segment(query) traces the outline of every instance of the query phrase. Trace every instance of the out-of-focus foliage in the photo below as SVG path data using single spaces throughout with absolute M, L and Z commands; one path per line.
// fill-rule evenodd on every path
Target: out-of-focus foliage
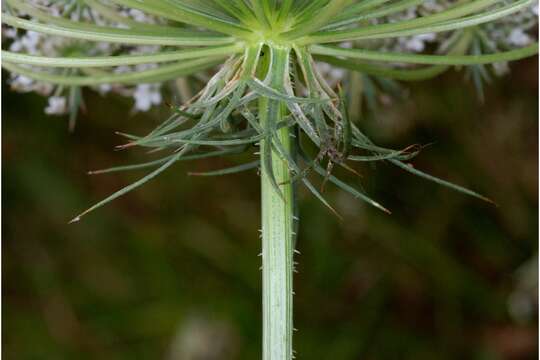
M 185 172 L 209 170 L 232 164 L 230 158 L 180 164 L 146 186 L 113 203 L 73 226 L 66 222 L 81 209 L 135 179 L 140 174 L 122 173 L 88 177 L 85 171 L 137 161 L 139 153 L 112 151 L 121 140 L 113 132 L 127 129 L 135 133 L 151 129 L 169 111 L 164 107 L 146 115 L 127 116 L 131 105 L 119 97 L 112 100 L 87 92 L 87 110 L 74 134 L 67 133 L 65 121 L 42 116 L 43 98 L 4 91 L 3 106 L 3 354 L 6 359 L 256 359 L 260 353 L 259 242 L 256 235 L 260 220 L 258 181 L 249 173 L 213 179 L 188 177 Z M 537 278 L 538 112 L 536 60 L 528 60 L 512 65 L 513 76 L 495 82 L 486 90 L 484 105 L 478 102 L 472 85 L 463 87 L 462 74 L 450 74 L 442 78 L 411 87 L 412 98 L 379 109 L 377 116 L 364 119 L 359 125 L 381 144 L 397 147 L 419 142 L 432 143 L 414 162 L 415 166 L 472 188 L 494 199 L 498 208 L 447 190 L 383 164 L 361 169 L 362 179 L 347 173 L 340 174 L 351 182 L 357 182 L 394 212 L 389 216 L 367 207 L 328 185 L 325 193 L 345 218 L 342 223 L 308 194 L 302 194 L 300 204 L 302 218 L 297 246 L 301 253 L 295 283 L 295 326 L 303 335 L 296 338 L 297 357 L 305 359 L 537 359 Z

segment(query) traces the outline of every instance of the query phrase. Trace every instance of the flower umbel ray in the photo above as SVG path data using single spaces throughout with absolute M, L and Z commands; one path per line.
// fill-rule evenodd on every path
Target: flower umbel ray
M 292 358 L 292 256 L 295 212 L 293 191 L 302 184 L 326 206 L 335 212 L 321 194 L 325 183 L 329 182 L 380 210 L 389 211 L 363 192 L 345 183 L 331 173 L 336 166 L 355 172 L 350 164 L 357 162 L 385 161 L 415 175 L 486 201 L 491 201 L 475 192 L 425 173 L 411 166 L 409 161 L 421 151 L 421 145 L 392 150 L 378 146 L 362 133 L 359 118 L 348 111 L 351 94 L 337 86 L 320 68 L 325 63 L 378 79 L 412 81 L 434 77 L 455 66 L 469 66 L 477 81 L 486 77 L 486 66 L 528 57 L 539 52 L 534 32 L 536 20 L 528 15 L 538 10 L 536 0 L 442 0 L 438 1 L 398 0 L 97 0 L 5 0 L 3 17 L 4 33 L 11 43 L 10 50 L 2 50 L 2 67 L 16 75 L 13 84 L 31 91 L 46 83 L 46 94 L 54 94 L 56 106 L 75 114 L 81 102 L 81 86 L 125 92 L 142 84 L 160 84 L 186 77 L 209 76 L 198 93 L 180 104 L 171 105 L 171 115 L 150 133 L 140 136 L 124 134 L 128 142 L 118 148 L 145 147 L 151 152 L 168 154 L 148 162 L 90 172 L 94 174 L 128 170 L 153 169 L 150 173 L 81 213 L 73 221 L 150 180 L 177 162 L 257 151 L 258 156 L 249 162 L 224 169 L 192 175 L 222 175 L 260 168 L 263 206 L 263 262 L 285 270 L 279 277 L 263 266 L 263 289 L 273 288 L 276 294 L 264 293 L 264 358 L 276 360 Z M 160 101 L 161 95 L 141 102 L 145 108 Z M 322 187 L 314 186 L 310 174 L 320 174 Z M 146 87 L 130 93 L 140 97 L 151 91 Z M 64 93 L 71 93 L 69 107 L 61 98 Z M 351 85 L 345 77 L 341 84 L 346 90 Z M 513 24 L 509 19 L 523 19 Z

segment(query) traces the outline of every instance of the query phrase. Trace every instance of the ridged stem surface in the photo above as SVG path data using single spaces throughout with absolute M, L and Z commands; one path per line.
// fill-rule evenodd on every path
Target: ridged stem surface
M 269 144 L 268 139 L 261 141 L 260 148 L 261 163 L 262 225 L 262 252 L 263 302 L 263 360 L 288 360 L 292 359 L 293 305 L 293 186 L 289 183 L 290 175 L 287 163 L 280 155 L 277 149 Z M 283 85 L 284 76 L 288 75 L 286 71 L 288 67 L 288 49 L 278 49 L 271 50 L 271 58 L 267 78 L 271 86 L 278 88 Z M 279 101 L 261 97 L 259 104 L 259 118 L 261 126 L 266 129 L 272 129 L 280 122 L 283 116 L 283 108 Z M 282 150 L 290 153 L 291 141 L 288 127 L 283 127 L 275 133 L 275 140 L 281 144 Z M 278 193 L 276 186 L 280 189 Z

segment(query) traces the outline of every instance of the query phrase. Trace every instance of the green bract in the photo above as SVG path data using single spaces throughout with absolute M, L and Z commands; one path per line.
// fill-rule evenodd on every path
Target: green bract
M 332 174 L 333 166 L 339 166 L 352 171 L 349 162 L 386 161 L 411 173 L 481 199 L 488 200 L 474 192 L 424 173 L 407 164 L 421 149 L 416 146 L 396 150 L 379 147 L 370 141 L 347 113 L 347 93 L 330 85 L 317 66 L 317 61 L 369 75 L 396 80 L 420 80 L 436 76 L 453 66 L 476 65 L 520 59 L 538 53 L 538 44 L 501 52 L 481 53 L 471 51 L 485 24 L 513 14 L 533 4 L 533 0 L 461 0 L 439 12 L 394 22 L 376 21 L 422 3 L 417 0 L 147 0 L 76 1 L 123 26 L 105 26 L 54 16 L 21 0 L 6 0 L 6 11 L 3 16 L 4 24 L 21 29 L 84 41 L 136 45 L 159 45 L 165 50 L 147 54 L 120 54 L 113 56 L 44 56 L 2 51 L 4 69 L 39 81 L 74 87 L 104 84 L 132 84 L 161 82 L 217 68 L 204 88 L 190 100 L 172 108 L 172 115 L 149 134 L 142 136 L 125 135 L 129 142 L 120 148 L 139 146 L 155 151 L 169 151 L 168 155 L 150 162 L 97 171 L 93 173 L 152 168 L 152 172 L 82 213 L 86 214 L 148 181 L 178 161 L 212 157 L 251 151 L 258 146 L 258 158 L 251 162 L 230 168 L 196 175 L 221 175 L 257 168 L 261 168 L 262 210 L 264 359 L 280 360 L 292 358 L 292 280 L 295 219 L 294 192 L 301 183 L 330 209 L 320 190 L 307 178 L 310 173 L 321 174 L 323 186 L 328 181 L 380 210 L 389 211 L 363 192 L 341 181 Z M 413 54 L 374 49 L 369 41 L 390 39 L 451 31 L 444 52 Z M 156 24 L 140 23 L 119 14 L 119 7 L 136 9 L 166 20 Z M 156 63 L 151 69 L 116 73 L 113 67 Z M 55 68 L 76 69 L 76 72 L 59 73 Z M 14 9 L 29 16 L 30 20 L 15 15 Z

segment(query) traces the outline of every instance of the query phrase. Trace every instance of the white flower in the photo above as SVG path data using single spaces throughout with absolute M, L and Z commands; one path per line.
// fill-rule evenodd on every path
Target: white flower
M 422 4 L 423 10 L 424 10 L 429 13 L 435 13 L 444 10 L 446 6 L 441 1 L 431 0 L 427 0 Z
M 53 96 L 48 99 L 48 105 L 45 109 L 45 113 L 51 115 L 58 115 L 65 114 L 67 111 L 67 102 L 65 97 L 57 96 Z
M 527 45 L 532 41 L 531 37 L 524 32 L 523 29 L 519 28 L 514 28 L 510 33 L 507 40 L 511 45 L 519 46 L 523 46 Z
M 114 73 L 122 74 L 123 73 L 127 73 L 131 71 L 132 71 L 131 67 L 124 65 L 120 65 L 122 66 L 117 66 L 117 67 L 113 69 Z
M 135 109 L 142 111 L 148 111 L 152 105 L 156 105 L 161 103 L 162 99 L 160 90 L 161 84 L 141 84 L 137 86 L 133 95 L 135 99 Z
M 11 39 L 15 39 L 17 36 L 17 30 L 14 28 L 2 28 L 2 33 L 5 38 Z
M 25 35 L 21 40 L 22 45 L 29 53 L 33 54 L 38 52 L 38 46 L 41 36 L 39 33 L 31 31 L 27 31 Z
M 33 87 L 33 91 L 43 96 L 49 96 L 53 91 L 55 87 L 54 85 L 49 83 L 35 82 L 34 86 Z
M 32 91 L 33 89 L 34 81 L 31 79 L 25 76 L 21 75 L 17 75 L 13 76 L 10 82 L 11 88 L 16 91 L 25 92 Z
M 135 9 L 129 9 L 128 12 L 129 16 L 130 16 L 136 21 L 143 22 L 148 21 L 148 18 L 146 14 L 139 10 Z
M 112 85 L 110 84 L 102 84 L 98 86 L 98 90 L 100 94 L 104 95 L 111 91 L 112 89 Z
M 427 42 L 431 42 L 436 40 L 436 35 L 433 33 L 426 34 L 421 34 L 407 38 L 400 38 L 400 42 L 406 50 L 414 52 L 420 52 L 424 51 Z
M 508 73 L 509 73 L 510 70 L 507 62 L 498 62 L 492 64 L 494 72 L 497 76 L 502 76 Z
M 338 68 L 332 68 L 332 69 L 330 72 L 330 77 L 333 79 L 343 79 L 346 75 L 346 71 L 342 69 Z

